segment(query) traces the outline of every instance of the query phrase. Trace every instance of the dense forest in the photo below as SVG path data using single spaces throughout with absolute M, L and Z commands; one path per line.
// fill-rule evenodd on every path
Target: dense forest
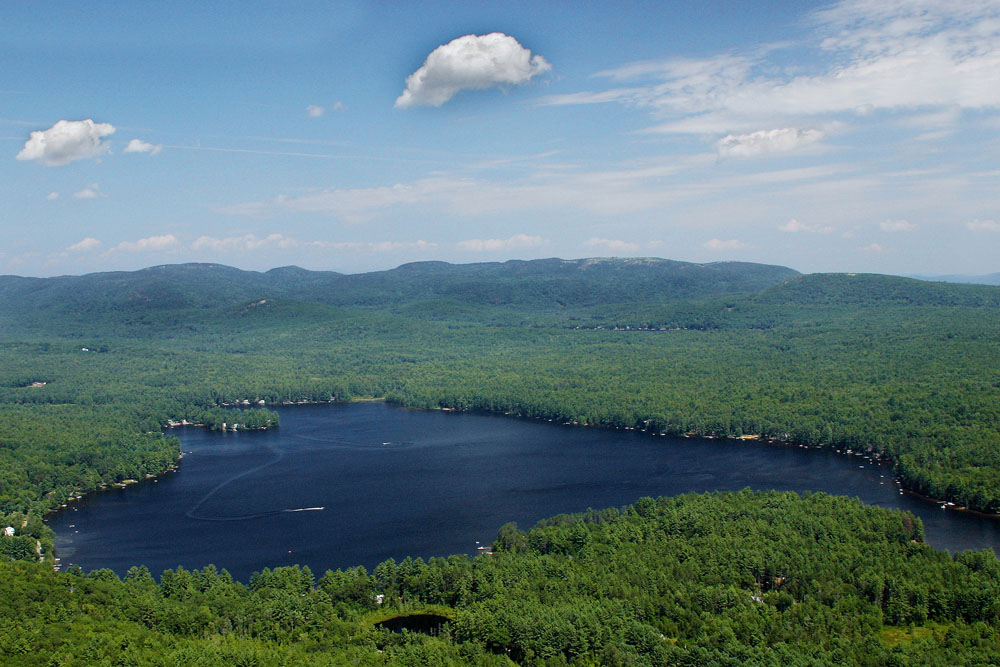
M 37 279 L 0 276 L 0 525 L 15 527 L 15 536 L 0 538 L 0 554 L 26 561 L 51 558 L 51 538 L 42 515 L 81 494 L 158 473 L 175 464 L 180 446 L 160 433 L 171 421 L 192 421 L 210 428 L 266 428 L 277 424 L 268 406 L 287 402 L 384 398 L 407 406 L 485 411 L 691 436 L 746 436 L 875 453 L 892 461 L 906 488 L 985 512 L 1000 513 L 1000 289 L 865 274 L 799 274 L 787 268 L 739 263 L 693 264 L 645 258 L 644 260 L 566 260 L 452 266 L 439 262 L 353 276 L 288 267 L 258 274 L 215 265 L 162 266 L 135 272 Z M 815 643 L 797 638 L 807 618 L 794 615 L 809 610 L 808 625 L 831 628 L 832 610 L 843 596 L 762 587 L 760 595 L 739 596 L 765 582 L 718 578 L 740 604 L 695 607 L 692 592 L 656 592 L 643 602 L 577 581 L 574 594 L 591 605 L 566 627 L 598 627 L 623 641 L 622 665 L 634 656 L 693 665 L 732 654 L 732 663 L 863 662 L 866 654 L 884 656 L 871 664 L 891 664 L 889 652 L 917 661 L 913 647 L 995 646 L 995 617 L 945 612 L 927 602 L 926 581 L 905 568 L 892 575 L 912 606 L 924 612 L 900 612 L 837 568 L 831 588 L 853 586 L 872 623 L 844 629 L 878 642 L 867 652 L 857 650 L 857 638 L 831 634 Z M 5 565 L 0 583 L 87 592 L 87 603 L 134 642 L 130 651 L 212 652 L 224 663 L 227 650 L 245 653 L 262 664 L 280 664 L 290 636 L 260 631 L 248 618 L 258 611 L 240 606 L 255 594 L 219 574 L 219 596 L 182 603 L 140 576 L 152 599 L 144 620 L 113 609 L 139 584 L 103 573 L 54 575 L 32 564 Z M 594 649 L 540 651 L 507 628 L 491 639 L 455 615 L 446 639 L 375 633 L 342 655 L 366 655 L 381 640 L 380 651 L 437 651 L 457 662 L 542 658 L 615 662 Z M 482 558 L 460 566 L 468 569 L 521 568 L 540 590 L 585 576 L 564 552 L 566 572 L 548 569 L 552 554 L 535 542 L 546 531 L 597 531 L 605 522 L 581 517 L 537 528 L 523 538 L 507 530 L 488 565 Z M 124 655 L 81 619 L 40 612 L 31 632 L 13 621 L 28 650 L 64 652 L 80 634 L 91 634 L 100 655 Z M 945 568 L 980 568 L 984 610 L 996 604 L 996 565 L 992 554 L 952 558 L 910 544 L 919 526 L 895 543 Z M 779 610 L 752 633 L 740 620 L 709 642 L 694 618 L 728 619 L 726 609 Z M 637 509 L 607 519 L 626 533 L 600 535 L 610 559 L 625 558 L 645 519 Z M 751 638 L 778 637 L 763 628 L 780 617 L 789 637 L 786 655 L 762 649 Z M 832 511 L 816 499 L 802 504 L 790 496 L 769 496 L 778 513 Z M 340 630 L 352 637 L 360 613 L 334 601 Z M 329 595 L 330 586 L 309 579 L 301 595 L 311 604 Z M 540 594 L 547 619 L 572 612 Z M 196 616 L 187 629 L 168 629 L 163 618 Z M 767 511 L 759 497 L 745 498 L 747 518 Z M 709 525 L 702 537 L 721 549 L 726 538 Z M 419 602 L 458 608 L 458 600 L 421 596 Z M 644 618 L 648 631 L 609 619 Z M 880 636 L 882 626 L 916 624 L 908 630 Z M 690 535 L 676 536 L 677 548 L 697 549 Z M 849 539 L 865 559 L 879 552 Z M 838 504 L 838 513 L 875 511 Z M 46 623 L 62 623 L 62 634 L 43 629 Z M 497 601 L 493 613 L 502 617 L 506 602 Z M 793 562 L 812 568 L 812 555 Z
M 526 533 L 509 524 L 500 528 L 492 556 L 385 560 L 369 573 L 360 567 L 317 574 L 300 567 L 265 569 L 244 585 L 214 567 L 167 570 L 158 582 L 140 565 L 120 580 L 109 570 L 56 572 L 34 563 L 0 563 L 0 665 L 379 665 L 383 664 L 690 665 L 993 665 L 1000 650 L 1000 563 L 991 552 L 967 552 L 953 557 L 920 544 L 922 525 L 910 515 L 868 507 L 844 497 L 748 492 L 639 500 L 634 506 L 550 518 Z

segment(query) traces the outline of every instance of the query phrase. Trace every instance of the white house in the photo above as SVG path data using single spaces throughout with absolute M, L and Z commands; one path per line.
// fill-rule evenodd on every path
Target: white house
M 11 526 L 7 526 L 4 530 L 4 536 L 9 537 L 13 537 L 15 533 L 15 528 Z

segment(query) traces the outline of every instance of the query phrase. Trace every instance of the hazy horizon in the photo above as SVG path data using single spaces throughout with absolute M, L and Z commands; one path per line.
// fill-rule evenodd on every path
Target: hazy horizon
M 81 277 L 89 274 L 122 271 L 142 271 L 161 267 L 188 264 L 201 264 L 211 266 L 222 266 L 248 272 L 266 273 L 270 271 L 287 268 L 302 268 L 306 270 L 320 272 L 326 271 L 350 275 L 393 270 L 407 264 L 426 262 L 442 262 L 443 260 L 427 259 L 401 263 L 394 266 L 366 271 L 339 271 L 328 268 L 320 268 L 308 269 L 295 264 L 280 265 L 260 269 L 243 267 L 223 262 L 182 262 L 150 265 L 136 269 L 113 269 L 41 276 L 33 276 L 14 273 L 0 274 L 0 277 L 52 278 L 63 277 Z M 922 280 L 989 285 L 1000 285 L 1000 271 L 987 274 L 922 274 L 918 273 L 904 274 L 887 273 L 883 275 L 911 278 Z M 533 258 L 539 260 L 551 259 L 565 261 L 575 261 L 597 259 L 611 260 L 624 259 L 647 259 L 686 262 L 686 260 L 651 256 L 637 257 L 559 257 Z M 535 260 L 511 258 L 504 260 L 485 260 L 465 262 L 444 262 L 452 265 L 487 263 L 499 263 Z M 708 262 L 702 262 L 708 264 L 714 263 L 739 262 L 743 260 L 715 260 Z M 802 271 L 786 265 L 778 265 L 795 270 L 804 275 L 811 273 L 827 273 Z

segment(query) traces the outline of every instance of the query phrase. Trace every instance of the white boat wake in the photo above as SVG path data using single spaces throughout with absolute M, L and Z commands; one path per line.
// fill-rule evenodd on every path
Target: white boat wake
M 293 508 L 274 510 L 239 516 L 201 516 L 197 514 L 198 510 L 213 496 L 226 486 L 235 481 L 253 474 L 278 462 L 283 458 L 283 452 L 273 447 L 269 447 L 274 458 L 262 464 L 232 476 L 217 485 L 204 496 L 189 510 L 184 514 L 189 518 L 194 520 L 219 522 L 226 521 L 240 521 L 257 519 L 284 513 L 311 511 L 323 511 L 324 507 Z

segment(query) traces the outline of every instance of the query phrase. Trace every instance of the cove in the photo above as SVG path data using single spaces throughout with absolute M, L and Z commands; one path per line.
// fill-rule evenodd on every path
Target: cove
M 379 402 L 278 407 L 282 427 L 272 431 L 221 433 L 190 427 L 175 430 L 185 455 L 178 471 L 136 485 L 92 495 L 50 518 L 62 567 L 75 564 L 89 570 L 108 567 L 123 576 L 130 566 L 144 564 L 155 574 L 180 565 L 190 569 L 213 563 L 243 581 L 262 568 L 296 564 L 307 565 L 316 573 L 363 564 L 369 571 L 385 558 L 428 557 L 477 552 L 477 546 L 490 545 L 500 525 L 514 520 L 522 529 L 555 514 L 631 504 L 641 497 L 750 488 L 824 492 L 852 496 L 872 505 L 909 510 L 924 520 L 927 543 L 946 550 L 1000 548 L 1000 520 L 954 511 L 900 492 L 887 465 L 833 452 L 751 442 L 660 437 L 632 431 L 603 430 L 485 414 L 409 410 Z

